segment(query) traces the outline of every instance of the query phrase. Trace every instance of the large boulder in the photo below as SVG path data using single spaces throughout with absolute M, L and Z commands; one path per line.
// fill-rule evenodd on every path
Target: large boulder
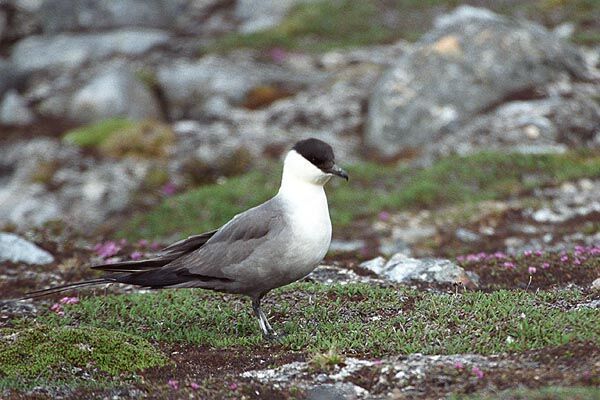
M 12 51 L 11 59 L 18 71 L 34 71 L 64 68 L 69 69 L 77 68 L 87 62 L 97 61 L 107 57 L 116 55 L 137 56 L 142 54 L 157 46 L 166 44 L 171 36 L 167 32 L 153 29 L 122 29 L 103 33 L 83 34 L 60 34 L 52 36 L 39 35 L 35 36 L 30 36 L 17 42 Z
M 451 133 L 475 115 L 486 112 L 507 101 L 529 99 L 536 96 L 536 89 L 562 77 L 587 78 L 588 70 L 583 58 L 576 48 L 537 24 L 505 18 L 485 10 L 462 6 L 450 14 L 438 19 L 434 28 L 419 41 L 413 50 L 399 59 L 397 64 L 384 74 L 376 86 L 370 100 L 366 142 L 383 154 L 388 156 L 417 149 L 438 137 Z
M 120 116 L 133 119 L 160 118 L 160 106 L 151 91 L 136 76 L 131 70 L 123 68 L 109 70 L 95 78 L 73 95 L 67 115 L 72 119 L 84 123 Z
M 45 0 L 38 13 L 42 30 L 46 33 L 53 34 L 68 31 L 86 31 L 103 30 L 127 27 L 162 28 L 166 29 L 174 25 L 177 16 L 188 1 L 184 0 L 111 0 L 107 1 L 87 0 L 80 1 L 64 0 Z
M 40 264 L 40 265 L 52 263 L 54 261 L 54 257 L 48 252 L 40 248 L 34 244 L 12 233 L 0 232 L 0 262 L 6 261 L 10 261 L 14 263 Z

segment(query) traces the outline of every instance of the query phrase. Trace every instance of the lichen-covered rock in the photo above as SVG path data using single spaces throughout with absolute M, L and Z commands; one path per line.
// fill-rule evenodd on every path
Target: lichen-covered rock
M 376 86 L 370 101 L 367 135 L 367 142 L 384 155 L 393 155 L 404 151 L 417 149 L 437 137 L 453 133 L 473 116 L 494 108 L 506 101 L 534 97 L 536 89 L 564 76 L 580 79 L 588 77 L 588 70 L 583 58 L 577 49 L 537 24 L 505 18 L 488 11 L 463 6 L 440 19 L 433 30 L 423 36 L 412 51 L 399 59 L 397 64 L 384 75 Z
M 369 270 L 392 281 L 404 283 L 415 281 L 428 283 L 449 284 L 460 283 L 466 286 L 472 286 L 477 284 L 478 277 L 472 272 L 467 273 L 464 269 L 449 260 L 443 259 L 417 259 L 408 257 L 398 252 L 387 261 L 381 257 L 362 263 L 361 267 Z
M 13 48 L 10 59 L 19 71 L 44 71 L 60 69 L 72 69 L 80 67 L 86 62 L 97 61 L 113 55 L 120 55 L 132 57 L 140 55 L 159 45 L 166 44 L 170 37 L 169 33 L 160 30 L 146 29 L 124 29 L 100 33 L 78 34 L 60 34 L 53 36 L 40 35 L 36 36 L 29 36 L 17 42 Z
M 127 117 L 133 119 L 160 118 L 160 107 L 152 92 L 136 76 L 130 69 L 121 68 L 119 69 L 109 70 L 98 76 L 76 92 L 71 99 L 68 114 L 71 119 L 86 123 L 114 117 Z

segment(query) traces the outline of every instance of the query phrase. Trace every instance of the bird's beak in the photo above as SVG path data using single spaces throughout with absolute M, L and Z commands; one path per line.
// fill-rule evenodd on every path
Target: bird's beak
M 334 164 L 327 172 L 332 174 L 343 178 L 347 181 L 348 181 L 349 177 L 346 171 L 345 171 L 341 168 L 338 166 Z

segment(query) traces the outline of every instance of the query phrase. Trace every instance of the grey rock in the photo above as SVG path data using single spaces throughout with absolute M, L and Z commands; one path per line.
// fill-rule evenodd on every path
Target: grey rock
M 237 0 L 235 8 L 234 15 L 241 23 L 239 27 L 239 31 L 246 33 L 254 32 L 271 28 L 279 24 L 283 19 L 289 10 L 295 5 L 308 0 Z
M 596 291 L 600 291 L 600 278 L 598 278 L 594 280 L 591 285 L 591 289 Z
M 600 130 L 600 106 L 586 95 L 573 93 L 568 96 L 553 96 L 538 100 L 507 102 L 491 112 L 481 116 L 477 116 L 451 135 L 447 135 L 427 146 L 428 151 L 439 156 L 451 153 L 466 155 L 484 148 L 499 150 L 508 149 L 525 153 L 561 153 L 567 150 L 569 146 L 586 146 L 592 142 L 595 136 Z
M 176 0 L 112 0 L 108 1 L 86 0 L 74 2 L 70 0 L 45 0 L 38 13 L 42 29 L 45 33 L 53 34 L 68 31 L 94 31 L 128 27 L 159 28 L 169 28 L 173 26 L 179 13 L 185 12 L 185 5 L 188 1 Z
M 160 118 L 160 107 L 150 90 L 128 69 L 120 69 L 110 70 L 95 78 L 85 86 L 75 93 L 71 100 L 68 115 L 72 119 L 82 122 L 90 122 L 118 116 L 134 119 L 155 118 Z
M 460 240 L 464 242 L 476 242 L 481 239 L 480 235 L 470 230 L 463 228 L 458 228 L 455 233 L 456 237 Z
M 405 283 L 412 281 L 417 281 L 429 283 L 440 283 L 444 284 L 453 283 L 462 283 L 466 285 L 477 284 L 466 273 L 464 269 L 449 260 L 441 259 L 417 259 L 408 257 L 399 253 L 391 257 L 384 265 L 380 257 L 361 264 L 361 267 L 368 269 L 379 275 L 384 277 L 392 281 Z
M 41 265 L 48 264 L 54 262 L 54 257 L 48 252 L 40 248 L 34 244 L 12 233 L 0 232 L 0 261 L 10 261 L 14 263 L 23 263 Z
M 367 276 L 358 275 L 353 271 L 349 269 L 326 265 L 320 265 L 308 275 L 305 279 L 327 285 L 340 284 L 342 285 L 350 283 L 365 283 L 381 285 L 385 283 L 384 280 Z
M 0 59 L 0 96 L 5 95 L 3 94 L 12 89 L 19 89 L 23 87 L 29 75 L 21 71 L 18 71 L 14 65 L 10 62 Z
M 140 186 L 148 169 L 148 164 L 139 160 L 126 159 L 121 161 L 109 160 L 104 161 L 85 156 L 76 149 L 51 138 L 38 138 L 32 140 L 0 146 L 0 226 L 9 222 L 23 229 L 40 225 L 48 221 L 59 220 L 78 230 L 90 230 L 106 221 L 110 216 L 128 207 L 133 195 Z
M 52 69 L 71 69 L 79 67 L 87 62 L 97 61 L 114 55 L 137 56 L 142 54 L 157 46 L 166 44 L 170 37 L 169 33 L 160 30 L 148 29 L 123 29 L 103 33 L 83 34 L 60 34 L 52 36 L 30 36 L 16 43 L 11 54 L 11 60 L 20 71 L 32 71 Z
M 312 386 L 306 390 L 306 400 L 351 400 L 364 398 L 368 395 L 368 391 L 359 386 L 349 382 L 339 382 L 331 384 L 323 384 Z
M 463 124 L 478 114 L 484 113 L 513 98 L 532 96 L 536 89 L 562 77 L 569 76 L 575 79 L 587 79 L 590 75 L 583 57 L 577 49 L 540 26 L 526 21 L 517 21 L 496 15 L 486 10 L 460 7 L 451 14 L 438 20 L 437 27 L 422 37 L 412 51 L 404 56 L 380 79 L 371 96 L 366 137 L 367 143 L 385 155 L 393 155 L 408 150 L 417 149 L 439 137 L 452 134 Z
M 329 250 L 330 252 L 345 253 L 350 253 L 359 251 L 365 247 L 365 242 L 362 240 L 351 240 L 347 241 L 337 240 L 333 239 L 331 242 Z
M 221 113 L 228 113 L 227 105 L 237 105 L 242 102 L 249 90 L 258 86 L 284 84 L 298 87 L 315 82 L 317 76 L 291 72 L 277 66 L 259 63 L 245 57 L 235 58 L 210 55 L 193 62 L 185 60 L 177 60 L 159 67 L 157 74 L 158 83 L 165 94 L 169 105 L 169 112 L 172 119 L 193 118 L 202 119 L 209 115 L 213 117 L 225 117 Z M 208 102 L 212 97 L 217 97 L 218 104 Z
M 15 90 L 9 90 L 4 96 L 0 105 L 0 124 L 7 125 L 26 125 L 30 124 L 34 121 L 35 117 L 28 107 L 26 100 Z

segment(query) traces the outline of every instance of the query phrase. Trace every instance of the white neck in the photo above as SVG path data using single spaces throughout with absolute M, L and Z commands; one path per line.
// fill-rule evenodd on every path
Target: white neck
M 302 205 L 306 203 L 310 207 L 315 205 L 315 202 L 325 203 L 325 208 L 327 203 L 323 186 L 330 178 L 330 175 L 325 173 L 296 152 L 292 149 L 285 158 L 281 184 L 278 195 L 286 199 L 287 202 L 292 202 L 298 205 Z

